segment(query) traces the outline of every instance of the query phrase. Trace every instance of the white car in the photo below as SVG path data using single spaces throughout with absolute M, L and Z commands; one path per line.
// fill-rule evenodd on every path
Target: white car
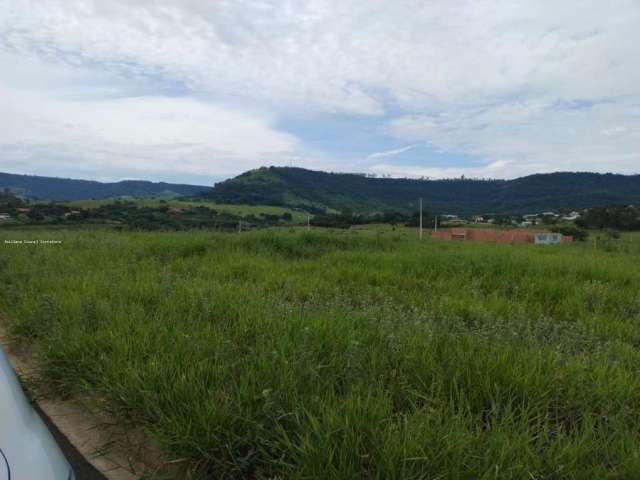
M 0 480 L 71 480 L 75 478 L 71 467 L 53 437 L 40 417 L 31 406 L 24 393 L 4 353 L 0 347 Z

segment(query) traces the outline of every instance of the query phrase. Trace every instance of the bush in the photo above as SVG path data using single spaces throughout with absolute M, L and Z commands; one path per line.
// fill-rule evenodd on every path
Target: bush
M 329 228 L 338 228 L 345 229 L 349 228 L 352 224 L 352 218 L 347 216 L 335 214 L 329 214 L 325 215 L 317 215 L 311 219 L 310 224 L 314 226 L 324 227 Z
M 575 226 L 571 226 L 558 226 L 551 229 L 553 233 L 560 233 L 567 236 L 572 236 L 575 241 L 586 241 L 589 235 L 587 231 L 579 228 Z

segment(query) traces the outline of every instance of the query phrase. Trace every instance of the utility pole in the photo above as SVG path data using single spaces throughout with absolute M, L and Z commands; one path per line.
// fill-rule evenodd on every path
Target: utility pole
M 423 237 L 423 214 L 422 197 L 420 197 L 419 202 L 420 207 L 420 211 L 419 216 L 420 214 L 419 223 L 419 237 L 421 241 Z
M 310 214 L 307 214 L 307 231 L 310 231 Z
M 243 232 L 242 231 L 242 223 L 243 222 L 239 221 L 238 230 L 239 233 Z
M 434 221 L 434 232 L 437 232 L 438 226 L 438 217 L 436 214 Z

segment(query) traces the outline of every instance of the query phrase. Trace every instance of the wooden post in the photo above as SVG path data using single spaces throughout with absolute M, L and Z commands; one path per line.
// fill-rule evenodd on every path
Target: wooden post
M 422 196 L 419 200 L 420 209 L 419 228 L 419 237 L 421 241 L 423 237 L 423 213 L 422 200 Z

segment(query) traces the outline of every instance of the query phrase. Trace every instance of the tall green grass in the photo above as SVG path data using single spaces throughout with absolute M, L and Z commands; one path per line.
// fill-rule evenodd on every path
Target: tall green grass
M 604 251 L 589 244 L 545 247 L 418 241 L 405 233 L 266 231 L 241 234 L 28 231 L 4 233 L 0 239 L 31 237 L 62 239 L 63 245 L 0 245 L 0 305 L 11 333 L 35 342 L 43 380 L 65 393 L 91 393 L 124 422 L 140 425 L 156 436 L 171 456 L 189 459 L 185 475 L 206 478 L 544 479 L 555 478 L 640 478 L 640 242 L 630 237 Z

